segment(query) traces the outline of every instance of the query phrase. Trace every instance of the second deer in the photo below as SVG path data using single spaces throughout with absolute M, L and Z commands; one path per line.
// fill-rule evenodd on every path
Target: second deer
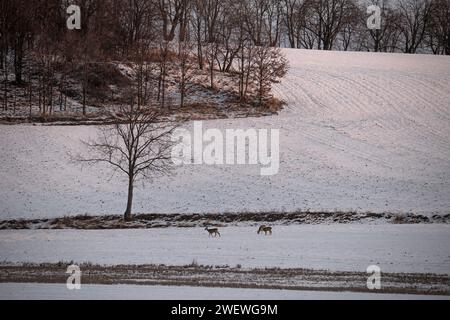
M 259 232 L 264 232 L 265 235 L 267 235 L 267 233 L 272 234 L 272 227 L 263 225 L 261 226 L 260 226 L 257 232 L 259 234 L 261 233 Z
M 219 230 L 218 232 L 218 228 L 210 228 L 206 227 L 205 230 L 208 231 L 210 237 L 211 235 L 215 237 L 218 235 L 219 237 L 221 236 Z

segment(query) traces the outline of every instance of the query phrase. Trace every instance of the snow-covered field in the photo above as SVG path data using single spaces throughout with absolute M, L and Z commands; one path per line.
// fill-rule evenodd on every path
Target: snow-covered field
M 277 211 L 309 210 L 314 211 L 362 211 L 432 214 L 450 214 L 450 58 L 441 56 L 285 50 L 291 66 L 288 76 L 275 89 L 276 95 L 287 101 L 287 106 L 278 116 L 204 121 L 203 129 L 280 129 L 280 166 L 278 175 L 260 176 L 259 166 L 224 166 L 188 165 L 176 168 L 172 176 L 159 177 L 135 190 L 134 211 L 146 213 Z M 204 228 L 175 228 L 107 230 L 0 230 L 0 262 L 48 262 L 69 261 L 105 264 L 152 264 L 185 265 L 193 262 L 204 265 L 328 269 L 334 271 L 365 271 L 369 265 L 379 265 L 382 272 L 436 273 L 450 275 L 450 224 L 395 225 L 381 222 L 374 224 L 365 223 L 274 226 L 273 236 L 257 235 L 254 227 L 238 226 L 220 228 L 222 238 L 209 238 Z M 48 217 L 82 214 L 122 214 L 125 205 L 127 186 L 123 179 L 111 176 L 111 170 L 101 166 L 83 166 L 69 161 L 70 155 L 86 152 L 81 141 L 96 137 L 96 126 L 0 125 L 0 219 Z M 0 283 L 0 299 L 70 298 L 79 299 L 103 298 L 188 299 L 286 299 L 436 298 L 421 296 L 249 289 L 116 285 L 84 285 L 82 291 L 70 291 L 60 284 L 22 284 Z
M 131 285 L 82 285 L 81 290 L 68 290 L 65 284 L 8 283 L 0 283 L 0 300 L 10 300 L 23 299 L 27 300 L 42 299 L 62 299 L 85 300 L 100 299 L 117 300 L 132 299 L 171 300 L 271 300 L 275 299 L 286 300 L 313 300 L 317 299 L 324 300 L 330 299 L 337 300 L 342 299 L 348 300 L 371 299 L 422 300 L 450 299 L 448 296 L 415 295 L 401 294 L 387 294 L 365 293 L 341 292 L 307 291 L 283 290 L 255 289 L 231 288 L 215 288 L 180 286 L 153 286 Z
M 192 165 L 177 168 L 172 177 L 161 177 L 135 191 L 134 210 L 140 212 L 207 212 L 311 209 L 316 210 L 340 210 L 410 212 L 429 214 L 450 213 L 450 58 L 442 56 L 286 50 L 291 67 L 289 74 L 274 91 L 289 103 L 279 116 L 208 121 L 204 123 L 204 128 L 269 128 L 280 129 L 280 172 L 273 176 L 260 176 L 258 166 L 220 166 Z M 95 136 L 95 127 L 55 127 L 24 125 L 4 126 L 0 127 L 0 215 L 2 219 L 18 217 L 50 217 L 77 214 L 122 214 L 125 205 L 126 185 L 118 178 L 111 178 L 109 170 L 98 166 L 80 168 L 77 164 L 69 163 L 68 152 L 75 153 L 83 149 L 80 140 Z
M 374 264 L 379 266 L 383 272 L 402 272 L 450 274 L 450 225 L 345 225 L 327 225 L 275 226 L 273 236 L 257 235 L 254 227 L 233 227 L 221 228 L 222 238 L 208 238 L 207 233 L 201 228 L 187 228 L 107 230 L 0 230 L 0 261 L 19 262 L 56 262 L 60 261 L 89 262 L 101 264 L 152 264 L 185 265 L 195 262 L 206 265 L 228 265 L 233 267 L 239 264 L 243 267 L 288 267 L 322 269 L 328 269 L 334 271 L 355 271 L 366 272 L 367 267 Z

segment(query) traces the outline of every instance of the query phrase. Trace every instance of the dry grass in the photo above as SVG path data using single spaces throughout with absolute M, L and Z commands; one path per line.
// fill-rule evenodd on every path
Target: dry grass
M 0 229 L 62 229 L 66 228 L 77 229 L 135 229 L 139 228 L 196 227 L 203 227 L 213 225 L 220 227 L 231 226 L 256 226 L 262 224 L 293 225 L 291 224 L 349 223 L 380 220 L 396 224 L 403 223 L 413 224 L 420 223 L 450 223 L 450 214 L 427 217 L 422 215 L 408 214 L 376 213 L 337 212 L 307 212 L 297 211 L 295 212 L 243 212 L 176 214 L 135 214 L 132 221 L 124 221 L 120 215 L 95 216 L 84 215 L 46 219 L 33 219 L 29 220 L 21 219 L 0 221 Z

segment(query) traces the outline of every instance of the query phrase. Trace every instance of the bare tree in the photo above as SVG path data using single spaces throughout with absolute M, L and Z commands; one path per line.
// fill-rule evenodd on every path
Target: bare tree
M 280 0 L 249 0 L 243 2 L 243 12 L 246 28 L 249 35 L 252 40 L 254 45 L 258 46 L 262 45 L 277 46 L 280 38 L 282 21 L 282 4 Z
M 89 157 L 78 156 L 77 160 L 83 162 L 94 164 L 105 163 L 113 168 L 113 170 L 126 176 L 128 181 L 128 192 L 126 209 L 124 213 L 124 219 L 128 221 L 132 219 L 132 212 L 133 194 L 135 183 L 140 179 L 148 179 L 158 174 L 167 174 L 171 168 L 171 148 L 173 144 L 171 140 L 171 136 L 173 132 L 177 127 L 177 123 L 165 121 L 161 118 L 161 113 L 154 109 L 138 108 L 132 104 L 128 107 L 122 107 L 119 114 L 118 123 L 113 125 L 103 126 L 99 129 L 99 136 L 93 141 L 86 141 L 84 142 L 88 149 Z
M 434 0 L 431 5 L 430 16 L 431 14 L 430 21 L 427 31 L 426 40 L 427 44 L 431 49 L 434 54 L 441 54 L 450 55 L 450 1 L 446 0 Z
M 302 33 L 304 33 L 307 18 L 308 6 L 310 5 L 310 1 L 306 0 L 283 0 L 284 6 L 283 22 L 284 22 L 286 30 L 286 34 L 288 38 L 289 44 L 291 48 L 300 48 L 302 40 Z
M 241 43 L 240 50 L 238 56 L 238 62 L 239 84 L 239 95 L 241 102 L 247 101 L 247 96 L 251 82 L 253 79 L 254 66 L 255 62 L 254 55 L 255 47 L 251 45 L 250 40 L 244 38 Z
M 178 84 L 180 95 L 180 107 L 183 108 L 185 103 L 185 99 L 186 95 L 190 92 L 192 88 L 192 84 L 191 82 L 193 78 L 194 74 L 194 69 L 191 61 L 192 57 L 193 44 L 187 41 L 185 41 L 180 43 L 179 48 L 178 62 L 179 66 L 179 75 Z
M 129 1 L 119 2 L 122 10 L 120 17 L 120 24 L 124 31 L 124 40 L 125 48 L 132 48 L 135 43 L 143 38 L 148 37 L 152 30 L 152 22 L 154 19 L 154 4 L 152 1 L 144 0 L 131 0 Z
M 218 67 L 221 72 L 228 72 L 232 67 L 235 59 L 240 49 L 241 39 L 241 31 L 245 31 L 241 29 L 242 23 L 242 15 L 236 14 L 239 10 L 239 6 L 232 2 L 230 2 L 222 12 L 217 30 L 216 42 L 218 42 L 218 49 L 216 59 Z
M 8 110 L 8 86 L 9 62 L 8 58 L 10 49 L 10 29 L 11 21 L 14 17 L 14 6 L 13 1 L 9 0 L 5 0 L 0 2 L 0 42 L 0 55 L 1 59 L 0 66 L 3 72 L 3 85 L 2 106 L 4 110 Z
M 2 58 L 9 53 L 9 49 L 11 49 L 13 57 L 13 63 L 15 78 L 15 83 L 19 85 L 23 84 L 23 71 L 26 41 L 29 41 L 33 33 L 33 27 L 36 4 L 36 1 L 16 0 L 11 2 L 10 0 L 3 0 L 0 6 L 0 14 L 1 56 Z M 3 65 L 4 61 L 0 64 Z
M 308 0 L 305 26 L 306 32 L 302 32 L 307 36 L 307 47 L 310 47 L 310 43 L 317 43 L 317 49 L 322 50 L 332 50 L 334 47 L 336 39 L 339 33 L 352 24 L 352 20 L 354 20 L 356 4 L 355 0 Z M 310 38 L 313 34 L 315 39 Z
M 203 27 L 204 29 L 202 14 L 201 16 L 202 9 L 201 4 L 202 4 L 201 0 L 196 0 L 194 6 L 193 4 L 193 9 L 191 21 L 193 32 L 192 34 L 196 42 L 197 46 L 197 58 L 199 69 L 203 70 L 204 66 L 203 49 Z
M 262 47 L 257 47 L 254 54 L 254 76 L 257 86 L 258 105 L 262 106 L 264 98 L 266 98 L 270 92 L 273 83 L 277 83 L 281 78 L 285 76 L 288 70 L 288 62 L 281 52 L 280 48 Z
M 239 81 L 238 80 L 239 93 L 239 97 L 241 102 L 245 101 L 247 97 L 247 91 L 250 80 L 250 74 L 253 66 L 252 63 L 252 52 L 253 48 L 251 45 L 251 40 L 246 30 L 245 22 L 245 18 L 241 15 L 236 15 L 234 20 L 235 28 L 235 46 L 237 47 L 237 51 L 235 55 L 237 62 L 237 70 Z M 244 12 L 244 3 L 241 1 L 237 1 L 232 8 L 235 12 Z
M 359 23 L 360 27 L 357 39 L 356 40 L 357 49 L 378 52 L 389 52 L 394 51 L 397 49 L 400 36 L 400 31 L 398 27 L 397 20 L 399 19 L 399 15 L 396 6 L 391 2 L 380 0 L 366 0 L 362 5 Z M 380 7 L 381 11 L 381 20 L 380 29 L 369 29 L 366 27 L 367 17 L 364 13 L 367 6 L 374 4 Z
M 134 92 L 131 94 L 136 96 L 137 100 L 137 104 L 138 108 L 147 105 L 149 100 L 150 95 L 149 88 L 149 83 L 151 76 L 150 49 L 150 43 L 141 39 L 135 46 L 134 55 L 132 56 L 135 62 L 136 75 Z
M 187 11 L 186 0 L 158 0 L 158 9 L 160 14 L 160 18 L 162 23 L 162 29 L 163 37 L 164 41 L 171 41 L 174 39 L 176 30 L 178 26 L 182 20 L 186 9 Z
M 215 64 L 217 60 L 217 59 L 219 44 L 215 42 L 211 42 L 206 46 L 205 51 L 206 55 L 205 57 L 208 64 L 209 75 L 210 81 L 210 87 L 211 89 L 215 89 L 214 81 L 215 69 Z
M 168 70 L 169 66 L 168 66 L 170 58 L 171 50 L 170 42 L 163 40 L 159 42 L 158 54 L 159 75 L 158 78 L 158 93 L 157 100 L 160 101 L 161 108 L 165 109 L 166 103 L 166 82 L 168 74 Z M 169 107 L 170 109 L 170 104 Z
M 39 109 L 40 115 L 44 116 L 44 117 L 52 113 L 53 109 L 53 87 L 55 83 L 55 66 L 58 59 L 58 55 L 55 47 L 51 45 L 51 39 L 42 39 L 39 45 L 36 49 L 36 57 L 38 76 L 38 85 L 39 105 Z
M 206 61 L 211 66 L 216 58 L 218 47 L 218 29 L 220 26 L 225 8 L 227 4 L 232 4 L 226 0 L 195 0 L 195 1 L 192 7 L 192 16 L 191 23 L 194 31 L 193 35 L 197 43 L 197 55 L 199 68 L 203 70 Z M 211 67 L 210 72 L 212 83 L 213 81 L 213 75 Z

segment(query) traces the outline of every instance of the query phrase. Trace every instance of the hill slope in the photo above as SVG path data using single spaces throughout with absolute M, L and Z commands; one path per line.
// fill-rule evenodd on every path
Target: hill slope
M 174 176 L 158 178 L 136 191 L 135 212 L 207 212 L 277 210 L 339 210 L 409 212 L 428 214 L 448 214 L 450 208 L 450 58 L 442 56 L 285 50 L 291 66 L 289 74 L 274 91 L 289 104 L 278 116 L 255 118 L 217 120 L 204 122 L 204 128 L 280 128 L 280 171 L 275 176 L 260 176 L 258 166 L 219 166 L 193 165 L 176 168 Z M 107 181 L 111 174 L 106 168 L 86 167 L 81 170 L 77 165 L 69 163 L 67 153 L 83 149 L 79 139 L 94 135 L 96 128 L 83 126 L 70 127 L 17 125 L 13 126 L 0 126 L 1 145 L 0 212 L 2 218 L 44 216 L 56 216 L 85 213 L 121 213 L 125 206 L 126 186 L 118 177 Z

